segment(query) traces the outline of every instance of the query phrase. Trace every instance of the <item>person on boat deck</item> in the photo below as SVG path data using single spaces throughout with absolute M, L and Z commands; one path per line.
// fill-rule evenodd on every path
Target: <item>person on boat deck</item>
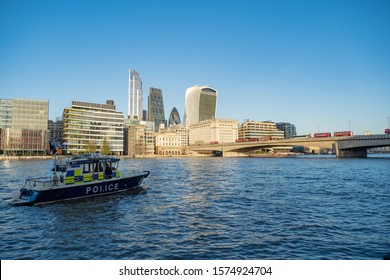
M 101 163 L 99 163 L 95 165 L 95 167 L 94 171 L 97 172 L 103 172 L 103 164 Z
M 106 179 L 110 179 L 112 176 L 112 170 L 111 166 L 107 163 L 106 162 L 105 173 L 105 177 Z

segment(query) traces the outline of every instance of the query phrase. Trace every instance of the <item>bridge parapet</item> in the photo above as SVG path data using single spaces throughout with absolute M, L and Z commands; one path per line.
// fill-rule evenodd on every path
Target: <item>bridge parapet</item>
M 362 136 L 364 135 L 357 136 L 353 136 L 346 139 L 343 139 L 337 140 L 338 145 L 338 149 L 367 149 L 371 148 L 380 147 L 390 146 L 390 135 L 384 134 L 382 135 L 372 135 Z
M 199 146 L 192 146 L 188 149 L 195 151 L 219 151 L 223 154 L 227 152 L 248 153 L 257 149 L 285 146 L 309 146 L 327 149 L 331 149 L 337 152 L 336 153 L 337 157 L 367 157 L 367 149 L 372 148 L 390 146 L 390 135 L 386 134 L 379 135 L 367 135 L 347 136 L 335 137 L 313 138 L 295 138 L 275 140 L 264 141 L 229 143 L 211 144 Z

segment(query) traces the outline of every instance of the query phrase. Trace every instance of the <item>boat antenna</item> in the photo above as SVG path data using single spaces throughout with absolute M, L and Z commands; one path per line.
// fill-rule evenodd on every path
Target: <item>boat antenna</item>
M 56 175 L 57 171 L 57 150 L 54 154 L 54 175 Z

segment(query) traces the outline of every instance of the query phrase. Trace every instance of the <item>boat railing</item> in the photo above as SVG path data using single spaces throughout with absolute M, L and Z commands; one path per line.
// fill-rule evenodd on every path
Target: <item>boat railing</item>
M 146 173 L 147 171 L 131 170 L 124 170 L 126 171 L 121 171 L 120 174 L 120 178 L 132 177 L 137 176 L 143 173 Z
M 47 177 L 31 178 L 26 179 L 25 184 L 25 188 L 29 189 L 33 188 L 44 189 L 51 189 L 54 187 L 58 187 L 60 183 L 60 178 L 59 178 L 55 176 L 51 177 Z

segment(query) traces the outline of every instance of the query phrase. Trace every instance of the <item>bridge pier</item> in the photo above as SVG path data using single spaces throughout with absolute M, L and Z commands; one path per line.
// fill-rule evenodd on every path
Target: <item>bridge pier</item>
M 244 153 L 236 152 L 228 152 L 224 151 L 223 153 L 222 151 L 222 157 L 249 157 L 249 155 Z
M 367 156 L 367 151 L 366 149 L 356 150 L 343 150 L 337 149 L 336 152 L 336 156 L 339 158 L 366 158 Z
M 340 149 L 340 144 L 336 141 L 334 144 L 333 148 L 336 152 L 336 157 L 339 158 L 367 158 L 367 149 L 363 148 L 359 149 Z

